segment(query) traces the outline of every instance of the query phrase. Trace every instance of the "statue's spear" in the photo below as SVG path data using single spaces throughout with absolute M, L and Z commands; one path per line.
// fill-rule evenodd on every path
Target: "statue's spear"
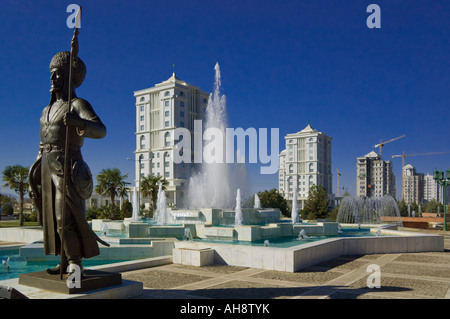
M 65 149 L 64 165 L 63 186 L 62 215 L 61 220 L 61 236 L 60 240 L 61 244 L 60 253 L 61 257 L 60 266 L 60 279 L 63 280 L 63 274 L 65 270 L 63 266 L 65 257 L 64 244 L 65 239 L 64 236 L 65 223 L 66 211 L 67 191 L 67 187 L 69 168 L 69 159 L 68 161 L 69 153 L 69 126 L 66 124 Z M 73 93 L 72 90 L 72 71 L 74 64 L 77 60 L 78 52 L 78 28 L 80 27 L 81 19 L 81 6 L 80 6 L 75 18 L 75 24 L 73 36 L 71 43 L 70 59 L 69 74 L 68 97 L 68 111 L 71 112 L 71 102 Z

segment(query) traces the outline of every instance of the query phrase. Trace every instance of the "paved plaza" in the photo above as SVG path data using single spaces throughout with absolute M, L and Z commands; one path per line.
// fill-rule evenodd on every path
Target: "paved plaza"
M 124 279 L 143 282 L 144 294 L 137 298 L 156 299 L 160 298 L 189 299 L 387 299 L 450 299 L 450 233 L 436 230 L 410 230 L 414 231 L 427 232 L 445 236 L 445 252 L 382 254 L 351 256 L 342 256 L 313 266 L 296 273 L 291 273 L 242 267 L 217 265 L 201 267 L 173 264 L 121 273 Z M 373 264 L 379 265 L 381 272 L 381 288 L 367 288 L 367 278 L 371 273 L 367 271 L 367 267 Z

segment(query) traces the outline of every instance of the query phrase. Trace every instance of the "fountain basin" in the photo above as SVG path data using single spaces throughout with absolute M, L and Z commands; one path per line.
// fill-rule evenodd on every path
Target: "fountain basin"
M 307 267 L 344 255 L 354 255 L 388 253 L 409 253 L 433 251 L 444 251 L 444 245 L 443 236 L 408 232 L 386 229 L 381 229 L 383 236 L 339 237 L 328 238 L 285 248 L 280 248 L 257 246 L 235 245 L 231 244 L 207 242 L 195 242 L 183 241 L 175 242 L 175 247 L 173 251 L 173 263 L 190 264 L 192 260 L 199 251 L 214 250 L 214 259 L 211 263 L 289 272 L 295 272 Z M 373 228 L 370 232 L 375 232 L 379 229 Z

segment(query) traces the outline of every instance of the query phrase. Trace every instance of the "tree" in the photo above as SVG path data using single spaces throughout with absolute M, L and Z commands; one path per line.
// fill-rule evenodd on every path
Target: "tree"
M 104 169 L 96 176 L 97 184 L 95 188 L 96 192 L 101 195 L 110 197 L 111 201 L 111 216 L 113 215 L 115 208 L 115 203 L 116 197 L 121 196 L 126 193 L 126 186 L 131 183 L 125 182 L 128 174 L 122 175 L 120 170 L 116 168 L 110 169 Z
M 328 198 L 325 189 L 320 185 L 311 185 L 308 195 L 308 199 L 305 201 L 304 210 L 308 217 L 306 218 L 311 219 L 322 218 L 326 218 L 328 213 Z
M 158 196 L 159 184 L 162 183 L 162 190 L 166 190 L 166 186 L 168 185 L 168 181 L 164 178 L 161 176 L 150 176 L 149 174 L 149 176 L 141 178 L 141 185 L 140 185 L 143 196 L 150 196 L 153 212 L 156 207 L 157 197 Z
M 398 201 L 398 205 L 400 216 L 405 217 L 409 216 L 408 215 L 408 206 L 404 199 L 402 199 L 399 203 Z
M 11 166 L 7 166 L 2 172 L 3 176 L 2 179 L 5 183 L 4 186 L 14 190 L 15 192 L 19 194 L 19 205 L 20 209 L 19 214 L 19 225 L 22 226 L 24 221 L 23 214 L 24 195 L 27 190 L 29 186 L 28 181 L 28 177 L 29 167 L 24 167 L 20 165 L 15 165 Z
M 437 202 L 436 199 L 431 199 L 425 206 L 423 209 L 424 212 L 437 213 L 438 211 L 438 206 L 440 212 L 444 212 L 444 208 L 442 203 Z
M 284 216 L 290 217 L 290 213 L 286 199 L 274 188 L 274 189 L 269 190 L 271 191 L 266 190 L 262 192 L 258 192 L 258 196 L 260 199 L 261 207 L 264 208 L 279 208 L 281 212 Z

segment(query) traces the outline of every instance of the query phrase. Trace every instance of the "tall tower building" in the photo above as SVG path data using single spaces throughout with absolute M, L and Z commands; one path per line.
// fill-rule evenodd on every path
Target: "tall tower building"
M 415 203 L 422 204 L 424 197 L 424 173 L 416 173 L 415 168 L 409 164 L 404 166 L 402 174 L 403 174 L 403 197 L 406 203 Z
M 136 186 L 139 190 L 141 177 L 148 176 L 163 176 L 168 182 L 166 193 L 168 205 L 176 205 L 183 200 L 185 189 L 194 164 L 184 163 L 177 164 L 173 162 L 174 146 L 178 141 L 172 142 L 171 137 L 177 127 L 183 127 L 189 130 L 193 139 L 194 121 L 204 119 L 205 110 L 208 104 L 209 93 L 203 92 L 200 88 L 182 81 L 174 73 L 169 79 L 149 88 L 135 91 L 134 96 L 136 100 L 136 147 L 135 154 L 136 166 L 135 171 L 136 175 Z M 195 143 L 191 143 L 191 155 L 193 153 Z
M 320 185 L 324 187 L 330 200 L 332 199 L 332 177 L 331 168 L 332 164 L 331 147 L 332 138 L 321 132 L 314 129 L 308 124 L 306 128 L 296 133 L 289 134 L 285 135 L 286 149 L 280 153 L 279 184 L 279 192 L 288 200 L 292 200 L 294 188 L 297 189 L 297 197 L 301 210 L 304 206 L 304 204 L 308 197 L 309 190 L 312 185 Z
M 357 176 L 356 181 L 356 196 L 363 197 L 381 197 L 385 195 L 390 195 L 395 198 L 396 194 L 395 181 L 395 177 L 393 173 L 391 161 L 383 161 L 379 155 L 373 151 L 362 157 L 358 157 L 356 161 Z
M 424 176 L 424 203 L 428 202 L 432 199 L 434 199 L 442 204 L 443 204 L 444 190 L 443 186 L 436 182 L 431 174 L 427 173 L 428 174 Z M 447 203 L 450 202 L 450 187 L 447 187 L 446 200 Z

